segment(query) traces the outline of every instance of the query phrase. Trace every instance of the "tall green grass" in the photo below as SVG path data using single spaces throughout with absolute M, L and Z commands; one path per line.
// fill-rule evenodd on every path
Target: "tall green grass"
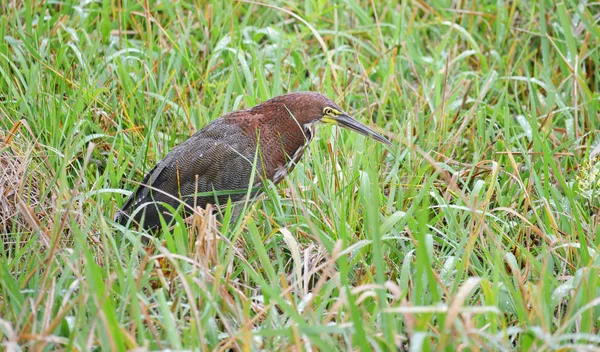
M 92 2 L 0 2 L 0 156 L 18 159 L 44 174 L 24 174 L 21 213 L 39 214 L 39 225 L 15 220 L 0 249 L 0 342 L 8 350 L 123 350 L 127 349 L 274 350 L 592 350 L 600 345 L 600 247 L 595 149 L 599 144 L 600 38 L 598 4 L 573 1 L 480 2 L 476 1 L 385 2 L 356 0 L 259 3 L 248 1 L 145 2 L 108 0 Z M 126 195 L 165 153 L 209 122 L 230 111 L 254 105 L 276 95 L 306 89 L 326 93 L 357 118 L 390 137 L 395 144 L 390 149 L 356 134 L 323 126 L 302 161 L 282 184 L 267 186 L 266 195 L 246 208 L 239 220 L 218 225 L 210 216 L 196 216 L 191 226 L 182 220 L 145 246 L 140 233 L 117 226 L 110 220 Z M 39 187 L 41 200 L 27 198 L 27 187 Z

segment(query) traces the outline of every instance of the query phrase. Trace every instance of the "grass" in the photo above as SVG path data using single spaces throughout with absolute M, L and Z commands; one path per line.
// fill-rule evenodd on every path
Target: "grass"
M 384 2 L 362 0 L 285 2 L 263 5 L 249 1 L 150 2 L 146 1 L 38 2 L 0 1 L 0 155 L 14 168 L 0 184 L 0 204 L 4 244 L 0 249 L 0 341 L 7 350 L 123 350 L 127 349 L 262 350 L 593 350 L 600 345 L 600 251 L 597 154 L 600 137 L 600 55 L 599 4 L 570 1 L 483 2 L 479 1 Z M 126 195 L 169 150 L 209 122 L 230 111 L 254 105 L 278 94 L 304 90 L 320 91 L 394 141 L 392 149 L 347 131 L 324 126 L 295 171 L 281 185 L 267 187 L 267 195 L 248 207 L 239 221 L 219 225 L 209 216 L 196 215 L 192 226 L 180 220 L 173 229 L 162 232 L 149 249 L 141 242 L 142 234 L 116 226 L 111 220 Z

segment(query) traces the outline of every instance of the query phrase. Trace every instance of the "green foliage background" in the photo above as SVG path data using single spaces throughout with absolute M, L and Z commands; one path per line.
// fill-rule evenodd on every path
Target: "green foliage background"
M 1 1 L 0 8 L 0 168 L 18 170 L 16 178 L 0 171 L 0 200 L 4 233 L 0 256 L 0 340 L 5 348 L 15 350 L 234 349 L 247 350 L 536 350 L 595 349 L 600 343 L 600 247 L 595 150 L 599 146 L 600 6 L 583 1 L 330 1 L 312 0 L 263 4 L 247 1 Z M 230 111 L 251 106 L 281 93 L 314 90 L 328 95 L 357 118 L 390 137 L 395 147 L 388 148 L 350 132 L 324 126 L 294 173 L 246 210 L 238 223 L 215 224 L 215 218 L 197 216 L 192 226 L 181 220 L 146 249 L 138 232 L 117 227 L 110 220 L 128 192 L 171 148 L 214 119 Z

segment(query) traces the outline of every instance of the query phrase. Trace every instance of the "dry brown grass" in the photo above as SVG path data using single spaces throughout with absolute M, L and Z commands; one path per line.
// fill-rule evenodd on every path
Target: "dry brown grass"
M 50 179 L 49 174 L 40 158 L 40 151 L 34 142 L 30 142 L 21 136 L 17 138 L 15 132 L 20 125 L 16 125 L 11 131 L 0 130 L 0 234 L 9 234 L 18 231 L 22 233 L 41 233 L 43 241 L 47 240 L 46 230 L 42 224 L 51 222 L 49 215 L 54 207 L 52 197 L 53 192 L 47 192 Z M 8 243 L 13 242 L 7 235 L 3 242 Z

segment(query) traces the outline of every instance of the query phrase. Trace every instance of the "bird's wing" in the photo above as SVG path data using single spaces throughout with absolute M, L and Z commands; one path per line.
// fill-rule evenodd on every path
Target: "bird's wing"
M 242 199 L 245 195 L 249 185 L 253 169 L 255 150 L 251 139 L 239 129 L 222 126 L 225 122 L 221 120 L 217 120 L 192 136 L 187 140 L 175 148 L 144 177 L 142 183 L 126 202 L 123 207 L 121 213 L 131 214 L 138 205 L 150 202 L 163 202 L 177 208 L 183 199 L 190 205 L 194 204 L 203 207 L 209 202 L 213 203 L 217 201 L 224 202 L 229 196 L 234 201 Z M 260 178 L 262 168 L 258 160 L 256 168 L 257 172 L 252 186 L 256 186 Z M 216 190 L 222 194 L 215 200 L 215 195 L 206 195 Z M 204 194 L 194 200 L 195 192 Z M 117 214 L 117 220 L 124 220 L 121 214 Z M 238 191 L 228 195 L 226 191 Z

